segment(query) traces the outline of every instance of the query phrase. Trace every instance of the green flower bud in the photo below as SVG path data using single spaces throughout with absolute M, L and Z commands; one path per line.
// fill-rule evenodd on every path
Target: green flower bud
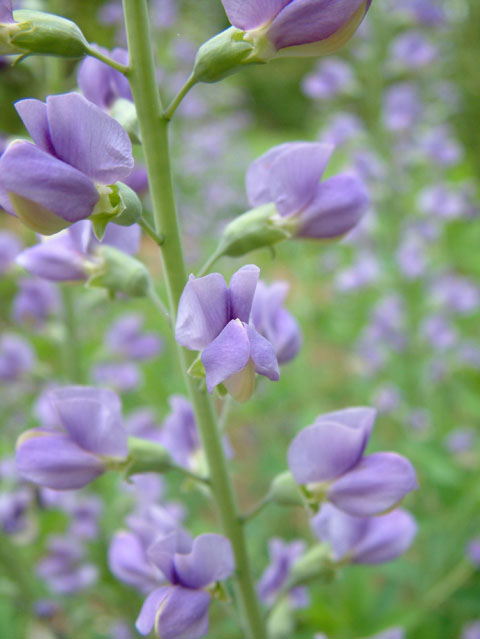
M 243 40 L 244 35 L 243 31 L 234 27 L 230 27 L 212 38 L 203 44 L 198 51 L 194 64 L 193 77 L 196 82 L 213 83 L 219 81 L 228 76 L 238 71 L 243 65 L 260 62 L 259 60 L 252 58 L 253 45 Z
M 267 635 L 269 639 L 290 639 L 294 636 L 295 624 L 294 612 L 288 598 L 284 597 L 273 608 L 267 620 Z
M 98 263 L 94 263 L 89 266 L 90 270 L 90 277 L 86 285 L 93 287 L 98 287 L 107 289 L 111 294 L 122 293 L 132 297 L 142 297 L 147 296 L 149 291 L 153 285 L 147 268 L 139 261 L 127 254 L 111 246 L 105 244 L 98 247 L 97 251 Z
M 127 476 L 139 473 L 154 472 L 162 473 L 168 471 L 172 465 L 172 458 L 166 449 L 162 446 L 154 442 L 144 439 L 133 437 L 128 437 L 129 461 L 126 471 Z
M 6 25 L 0 25 L 0 53 L 23 54 L 23 55 L 40 54 L 71 58 L 81 58 L 88 53 L 88 42 L 79 28 L 75 23 L 62 17 L 38 11 L 18 10 L 12 14 L 16 22 Z M 7 52 L 2 49 L 11 47 Z
M 292 474 L 288 470 L 275 478 L 270 486 L 269 497 L 272 502 L 284 506 L 304 506 L 305 504 L 304 498 L 302 493 Z
M 109 186 L 97 185 L 100 198 L 95 207 L 90 217 L 95 235 L 99 241 L 103 239 L 107 225 L 111 222 L 123 226 L 130 226 L 138 222 L 142 215 L 142 205 L 136 193 L 130 187 L 120 182 Z
M 242 214 L 227 225 L 223 232 L 218 249 L 219 255 L 227 255 L 233 257 L 241 256 L 256 249 L 272 246 L 291 237 L 291 233 L 285 228 L 282 220 L 278 215 L 274 204 L 266 204 Z
M 138 144 L 141 140 L 137 112 L 134 104 L 132 101 L 122 98 L 118 98 L 113 104 L 110 109 L 110 115 L 126 130 L 130 137 L 132 143 Z
M 295 562 L 292 569 L 288 584 L 290 588 L 316 581 L 329 582 L 335 577 L 335 563 L 332 557 L 331 550 L 329 546 L 325 544 L 318 544 L 313 547 Z

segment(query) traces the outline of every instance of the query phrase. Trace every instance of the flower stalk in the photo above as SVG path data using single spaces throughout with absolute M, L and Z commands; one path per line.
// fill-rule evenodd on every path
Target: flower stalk
M 164 116 L 157 86 L 148 12 L 146 0 L 123 0 L 131 67 L 127 73 L 135 102 L 144 149 L 150 186 L 156 233 L 161 232 L 165 239 L 161 249 L 171 317 L 175 318 L 177 306 L 187 278 L 173 191 L 168 140 L 168 116 Z M 217 505 L 223 529 L 231 542 L 235 556 L 237 589 L 243 615 L 246 635 L 251 639 L 265 639 L 266 633 L 253 582 L 242 525 L 238 515 L 235 497 L 229 473 L 213 403 L 208 395 L 198 389 L 195 381 L 188 376 L 187 371 L 192 359 L 182 348 L 178 347 L 179 361 L 194 410 L 209 467 L 212 491 Z

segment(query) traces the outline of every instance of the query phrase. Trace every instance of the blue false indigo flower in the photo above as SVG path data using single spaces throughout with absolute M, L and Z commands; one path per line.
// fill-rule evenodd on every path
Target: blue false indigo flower
M 0 231 L 0 276 L 5 273 L 22 249 L 22 243 L 20 239 L 17 235 L 9 231 Z
M 48 548 L 48 555 L 37 563 L 36 570 L 37 575 L 42 578 L 53 592 L 60 594 L 72 595 L 89 587 L 96 582 L 99 573 L 95 565 L 84 562 L 85 551 L 83 546 L 76 538 L 55 536 L 49 539 Z
M 48 317 L 58 310 L 59 306 L 59 298 L 57 289 L 52 283 L 38 278 L 22 278 L 19 283 L 19 291 L 13 302 L 12 317 L 15 323 L 29 325 L 37 329 L 41 329 L 45 324 Z
M 476 620 L 468 623 L 462 628 L 462 633 L 460 639 L 480 639 L 480 620 Z
M 11 143 L 0 159 L 0 204 L 7 212 L 20 218 L 27 226 L 44 235 L 51 235 L 95 213 L 114 214 L 110 197 L 114 191 L 109 186 L 129 175 L 133 168 L 132 147 L 126 131 L 112 118 L 79 94 L 72 93 L 48 97 L 46 103 L 33 99 L 20 100 L 15 106 L 32 138 L 34 143 L 18 140 Z
M 154 333 L 142 332 L 144 320 L 142 316 L 138 314 L 129 314 L 119 317 L 110 328 L 106 336 L 106 343 L 110 351 L 114 354 L 124 358 L 142 361 L 152 358 L 159 354 L 163 346 L 161 339 Z
M 401 133 L 406 131 L 416 124 L 422 118 L 423 107 L 417 87 L 413 83 L 403 82 L 392 85 L 386 92 L 384 97 L 383 116 L 384 125 L 390 131 L 394 133 Z
M 328 55 L 340 48 L 351 38 L 362 21 L 370 6 L 372 0 L 338 0 L 333 4 L 328 0 L 270 0 L 266 3 L 255 0 L 222 0 L 227 15 L 232 25 L 244 32 L 243 40 L 252 44 L 254 51 L 251 55 L 261 61 L 267 61 L 274 57 L 286 57 L 297 56 L 304 57 Z
M 212 597 L 207 588 L 229 577 L 234 569 L 234 560 L 231 545 L 227 538 L 216 534 L 207 534 L 201 535 L 191 542 L 175 533 L 157 540 L 149 550 L 150 559 L 162 572 L 169 584 L 156 589 L 146 599 L 136 623 L 137 631 L 143 635 L 148 635 L 155 627 L 155 632 L 163 639 L 180 639 L 184 637 L 191 639 L 198 639 L 208 634 L 209 618 L 209 608 Z
M 105 111 L 109 111 L 116 100 L 121 99 L 133 101 L 129 83 L 124 74 L 114 69 L 98 59 L 89 56 L 84 59 L 79 67 L 77 78 L 78 86 L 85 98 L 98 106 Z M 96 46 L 95 48 L 100 52 L 123 65 L 128 66 L 128 51 L 121 48 L 117 48 L 110 52 L 106 48 Z
M 272 344 L 279 364 L 283 364 L 289 362 L 297 355 L 302 343 L 302 335 L 297 322 L 293 315 L 284 308 L 283 303 L 287 294 L 289 286 L 286 282 L 275 282 L 268 287 L 261 279 L 257 285 L 252 306 L 252 321 L 256 330 Z
M 0 382 L 4 383 L 7 382 L 13 383 L 19 381 L 29 373 L 33 369 L 36 360 L 34 352 L 28 342 L 21 337 L 12 333 L 5 333 L 0 338 Z
M 243 266 L 232 277 L 228 288 L 222 274 L 214 273 L 197 279 L 192 275 L 183 292 L 179 303 L 175 334 L 177 342 L 188 349 L 201 351 L 201 361 L 205 369 L 207 389 L 211 393 L 217 385 L 223 384 L 231 395 L 239 402 L 247 401 L 253 393 L 254 388 L 255 372 L 264 375 L 274 382 L 279 380 L 278 364 L 272 344 L 262 336 L 249 324 L 253 299 L 259 275 L 259 267 L 252 265 Z
M 390 57 L 392 65 L 412 71 L 418 70 L 432 63 L 438 56 L 438 49 L 424 37 L 422 33 L 418 31 L 408 31 L 396 37 L 391 44 Z
M 269 541 L 269 553 L 271 562 L 262 575 L 257 585 L 257 592 L 261 601 L 267 605 L 271 606 L 276 603 L 277 598 L 290 578 L 293 564 L 298 560 L 305 550 L 305 543 L 302 541 L 295 541 L 287 543 L 277 537 Z M 305 587 L 295 587 L 290 590 L 288 594 L 289 603 L 296 608 L 301 608 L 307 606 L 309 601 L 308 592 Z
M 28 523 L 28 511 L 33 499 L 33 494 L 25 485 L 10 492 L 3 491 L 0 495 L 0 530 L 7 535 L 15 535 L 21 533 L 27 529 Z
M 319 541 L 330 544 L 335 560 L 341 562 L 348 562 L 360 564 L 377 564 L 391 561 L 405 552 L 410 546 L 416 534 L 417 528 L 416 522 L 410 513 L 402 509 L 397 509 L 385 515 L 374 517 L 357 517 L 351 516 L 329 504 L 325 504 L 312 521 L 313 530 Z
M 374 424 L 376 410 L 365 407 L 357 407 L 342 410 L 320 416 L 313 425 L 302 430 L 293 440 L 288 451 L 288 464 L 295 481 L 302 486 L 313 504 L 326 500 L 350 515 L 364 517 L 381 514 L 397 505 L 408 493 L 417 488 L 416 474 L 410 462 L 403 456 L 390 452 L 381 452 L 365 456 L 364 452 Z
M 27 431 L 20 436 L 17 442 L 16 459 L 18 472 L 23 478 L 45 487 L 60 490 L 76 489 L 84 486 L 105 472 L 109 467 L 125 461 L 128 455 L 127 434 L 123 426 L 120 400 L 114 392 L 89 387 L 73 386 L 51 391 L 50 400 L 58 415 L 60 428 L 53 430 L 38 428 Z
M 143 381 L 143 375 L 137 364 L 133 362 L 110 362 L 106 361 L 99 363 L 92 367 L 91 374 L 92 381 L 97 385 L 111 389 L 119 393 L 124 393 L 133 391 L 140 387 Z
M 292 142 L 274 147 L 259 158 L 248 168 L 246 179 L 247 194 L 251 207 L 257 207 L 273 203 L 280 219 L 276 222 L 299 238 L 330 239 L 339 237 L 350 231 L 359 221 L 368 208 L 369 198 L 364 182 L 355 173 L 343 173 L 320 182 L 334 147 L 328 144 L 301 142 Z

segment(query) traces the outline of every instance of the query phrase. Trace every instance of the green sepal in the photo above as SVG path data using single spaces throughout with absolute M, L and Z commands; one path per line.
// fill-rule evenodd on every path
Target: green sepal
M 332 552 L 330 546 L 326 544 L 316 544 L 297 560 L 292 568 L 288 584 L 289 588 L 293 588 L 297 586 L 307 584 L 313 581 L 327 583 L 333 580 L 336 574 L 336 564 L 332 556 Z
M 13 12 L 13 16 L 19 28 L 11 34 L 10 40 L 11 46 L 21 50 L 25 55 L 36 54 L 51 55 L 69 58 L 80 58 L 85 56 L 88 52 L 89 45 L 80 28 L 72 21 L 62 17 L 39 11 L 21 9 Z
M 173 461 L 168 451 L 161 445 L 148 440 L 129 436 L 128 441 L 129 455 L 127 464 L 124 470 L 125 478 L 135 474 L 152 472 L 163 473 L 171 469 Z
M 151 287 L 153 286 L 150 275 L 147 269 L 141 262 L 129 255 L 111 246 L 105 244 L 98 247 L 97 252 L 99 262 L 94 264 L 90 269 L 90 277 L 87 282 L 87 287 L 98 287 L 107 289 L 111 294 L 120 293 L 126 294 L 130 297 L 143 297 L 147 296 Z
M 113 104 L 110 110 L 110 114 L 127 132 L 133 144 L 141 144 L 141 138 L 138 118 L 135 106 L 133 102 L 124 98 L 118 98 Z
M 95 207 L 93 212 L 89 218 L 92 224 L 93 230 L 96 237 L 99 241 L 103 240 L 107 225 L 111 222 L 123 226 L 130 226 L 138 222 L 142 216 L 142 205 L 135 191 L 120 181 L 116 183 L 105 187 L 98 187 L 100 198 Z
M 206 375 L 205 369 L 201 360 L 201 354 L 198 354 L 194 361 L 190 366 L 187 372 L 189 375 L 195 379 L 204 380 Z
M 266 626 L 268 639 L 290 639 L 294 636 L 295 626 L 295 617 L 293 609 L 288 597 L 284 597 L 275 604 L 267 619 Z
M 275 477 L 271 484 L 269 492 L 269 497 L 272 502 L 282 506 L 304 506 L 306 505 L 304 497 L 291 472 L 287 471 Z

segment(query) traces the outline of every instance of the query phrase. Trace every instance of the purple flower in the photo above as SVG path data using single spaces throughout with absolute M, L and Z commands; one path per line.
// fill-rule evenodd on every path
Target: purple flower
M 196 454 L 201 450 L 201 446 L 194 414 L 191 404 L 183 397 L 179 395 L 174 395 L 169 398 L 171 412 L 164 421 L 162 425 L 161 438 L 161 442 L 170 453 L 175 462 L 180 465 L 187 468 L 193 468 Z
M 406 634 L 404 629 L 400 627 L 394 627 L 381 632 L 369 638 L 370 639 L 406 639 Z
M 266 3 L 255 0 L 222 0 L 227 15 L 232 25 L 246 32 L 243 38 L 256 46 L 262 59 L 268 59 L 274 55 L 291 56 L 308 56 L 327 55 L 343 46 L 352 36 L 363 19 L 371 4 L 371 0 L 336 0 L 334 5 L 328 0 L 270 0 Z
M 174 533 L 155 542 L 149 551 L 150 559 L 163 573 L 169 584 L 153 591 L 146 599 L 136 623 L 137 631 L 143 635 L 147 635 L 155 628 L 156 633 L 164 639 L 198 639 L 208 633 L 211 594 L 205 589 L 210 585 L 229 577 L 234 569 L 234 560 L 230 542 L 225 537 L 215 534 L 207 534 L 201 535 L 191 542 Z
M 79 87 L 85 98 L 105 111 L 108 111 L 116 100 L 121 98 L 126 100 L 133 101 L 129 83 L 124 74 L 112 68 L 106 64 L 93 57 L 87 56 L 81 64 L 78 70 L 77 81 Z M 110 57 L 117 62 L 124 65 L 128 65 L 128 53 L 125 49 L 117 48 L 110 53 L 107 49 L 97 46 L 95 48 L 105 55 Z
M 426 317 L 422 323 L 421 330 L 423 336 L 434 350 L 443 352 L 452 348 L 458 343 L 458 334 L 456 330 L 449 320 L 444 316 L 440 314 L 433 314 Z
M 16 103 L 16 108 L 35 143 L 15 140 L 0 158 L 0 203 L 7 212 L 17 216 L 30 228 L 45 235 L 51 235 L 70 225 L 91 215 L 100 199 L 100 194 L 105 197 L 110 191 L 102 186 L 109 185 L 128 176 L 133 168 L 133 160 L 130 140 L 123 128 L 99 108 L 78 94 L 72 93 L 48 97 L 46 103 L 32 99 L 22 100 Z
M 133 362 L 124 361 L 126 362 L 101 362 L 92 367 L 91 374 L 92 381 L 96 384 L 113 390 L 120 393 L 133 391 L 140 387 L 143 381 L 142 373 L 137 364 Z
M 356 138 L 364 132 L 364 126 L 360 118 L 352 113 L 342 112 L 336 114 L 329 120 L 328 125 L 321 135 L 323 141 L 336 147 L 341 146 Z
M 207 388 L 210 394 L 217 385 L 223 383 L 231 395 L 238 401 L 244 402 L 253 395 L 255 372 L 265 376 L 274 382 L 279 379 L 278 364 L 272 344 L 258 333 L 249 323 L 252 304 L 260 269 L 252 264 L 243 267 L 232 276 L 229 288 L 221 274 L 215 273 L 197 279 L 192 275 L 183 292 L 179 303 L 175 333 L 177 342 L 188 349 L 202 351 L 201 360 L 205 370 Z
M 347 561 L 360 564 L 375 564 L 384 563 L 395 559 L 406 551 L 410 546 L 416 534 L 417 528 L 416 522 L 410 513 L 402 509 L 397 509 L 385 515 L 377 517 L 353 517 L 335 508 L 329 504 L 325 504 L 312 521 L 313 530 L 319 540 L 330 544 L 336 561 Z
M 146 439 L 153 441 L 160 442 L 161 436 L 160 428 L 155 415 L 152 411 L 147 408 L 144 409 L 140 408 L 129 414 L 125 421 L 125 427 L 130 436 Z
M 467 188 L 455 190 L 443 183 L 439 183 L 426 188 L 421 191 L 418 200 L 418 205 L 422 213 L 446 219 L 453 219 L 464 216 L 468 216 L 472 214 L 472 206 Z
M 418 90 L 415 85 L 406 82 L 393 85 L 387 91 L 384 98 L 384 111 L 383 116 L 385 127 L 390 131 L 396 133 L 400 133 L 412 128 L 421 118 L 423 109 Z
M 272 344 L 279 364 L 283 364 L 291 360 L 297 355 L 302 343 L 302 336 L 296 319 L 282 306 L 288 291 L 289 285 L 285 282 L 276 282 L 269 286 L 260 280 L 257 285 L 252 306 L 252 321 L 256 330 Z
M 313 425 L 302 430 L 291 443 L 288 452 L 288 465 L 297 484 L 303 485 L 314 501 L 328 500 L 338 508 L 351 515 L 363 517 L 380 514 L 394 507 L 411 491 L 417 488 L 416 474 L 410 462 L 403 456 L 389 452 L 381 452 L 365 456 L 364 452 L 373 427 L 376 414 L 374 409 L 363 407 L 355 407 L 342 410 L 320 416 Z
M 451 132 L 447 126 L 438 126 L 426 134 L 421 141 L 421 145 L 429 160 L 441 167 L 449 167 L 457 165 L 461 161 L 464 154 L 463 149 L 459 143 L 454 139 Z
M 447 435 L 444 440 L 444 446 L 451 454 L 458 454 L 467 453 L 476 447 L 477 439 L 477 431 L 473 428 L 456 428 Z
M 5 273 L 22 248 L 22 243 L 19 237 L 15 233 L 7 231 L 0 231 L 0 276 Z
M 5 492 L 0 493 L 0 530 L 9 535 L 20 533 L 27 527 L 27 522 L 28 510 L 32 502 L 33 494 L 25 487 L 21 487 L 11 492 Z
M 97 568 L 93 564 L 84 563 L 84 548 L 77 539 L 56 536 L 50 538 L 48 545 L 48 555 L 37 563 L 36 570 L 38 576 L 45 580 L 48 586 L 54 593 L 71 595 L 92 586 L 96 581 L 98 574 Z
M 12 6 L 12 0 L 0 0 L 0 23 L 4 23 L 9 24 L 16 22 L 13 17 Z
M 247 194 L 251 206 L 256 207 L 273 203 L 279 216 L 284 219 L 284 226 L 298 237 L 322 239 L 336 238 L 345 234 L 355 226 L 368 208 L 369 200 L 365 185 L 354 173 L 339 174 L 320 183 L 322 177 L 333 149 L 332 145 L 306 142 L 295 142 L 280 145 L 273 148 L 256 160 L 248 169 L 246 179 Z
M 476 283 L 465 277 L 459 276 L 452 273 L 443 275 L 434 281 L 431 287 L 431 292 L 433 300 L 442 307 L 445 311 L 454 312 L 461 314 L 469 314 L 477 311 L 480 305 L 480 290 Z
M 290 577 L 293 564 L 298 560 L 305 550 L 305 543 L 302 541 L 295 541 L 287 543 L 277 537 L 269 541 L 270 564 L 263 573 L 257 585 L 257 592 L 261 601 L 267 605 L 272 606 L 281 592 Z M 295 587 L 288 594 L 290 601 L 294 607 L 299 608 L 304 607 L 308 605 L 308 593 L 305 587 Z
M 19 283 L 20 289 L 13 302 L 12 315 L 13 320 L 19 324 L 26 324 L 38 328 L 42 328 L 47 320 L 48 316 L 57 311 L 59 307 L 59 299 L 58 292 L 54 285 L 44 280 L 35 278 L 22 278 Z
M 480 538 L 473 538 L 469 543 L 467 549 L 467 556 L 477 567 L 480 566 Z
M 314 99 L 332 99 L 353 84 L 353 75 L 350 67 L 344 60 L 332 58 L 322 61 L 313 72 L 307 75 L 302 82 L 302 89 L 305 95 Z
M 35 362 L 35 355 L 29 343 L 21 337 L 11 333 L 4 333 L 0 339 L 0 382 L 14 382 L 18 381 L 33 369 Z
M 125 460 L 128 454 L 127 435 L 122 423 L 121 406 L 119 398 L 112 392 L 88 387 L 73 386 L 51 391 L 51 401 L 58 414 L 60 427 L 57 431 L 44 428 L 36 428 L 23 433 L 17 443 L 16 459 L 18 471 L 22 477 L 39 485 L 58 490 L 76 489 L 84 486 L 102 474 L 107 470 L 108 464 Z
M 142 538 L 131 531 L 118 531 L 114 536 L 110 544 L 108 552 L 108 561 L 109 567 L 113 575 L 118 579 L 143 593 L 148 593 L 160 583 L 164 580 L 162 572 L 149 560 L 147 553 L 147 549 Z
M 461 639 L 480 639 L 480 620 L 476 620 L 468 623 L 464 626 L 462 630 Z
M 393 41 L 391 46 L 390 55 L 392 62 L 397 66 L 401 66 L 411 70 L 418 70 L 432 63 L 438 55 L 438 51 L 436 47 L 427 40 L 423 34 L 417 31 L 408 31 L 396 37 Z
M 30 272 L 42 278 L 53 281 L 84 281 L 88 279 L 89 273 L 102 259 L 99 250 L 102 244 L 110 245 L 128 254 L 137 252 L 141 234 L 140 226 L 125 227 L 114 224 L 109 224 L 101 243 L 94 236 L 92 226 L 89 221 L 80 221 L 69 228 L 22 251 L 16 259 L 17 263 Z
M 144 319 L 140 314 L 129 314 L 119 317 L 110 328 L 106 336 L 106 342 L 110 351 L 114 354 L 127 359 L 142 361 L 155 357 L 161 351 L 163 344 L 160 338 L 154 333 L 146 333 L 142 332 Z

